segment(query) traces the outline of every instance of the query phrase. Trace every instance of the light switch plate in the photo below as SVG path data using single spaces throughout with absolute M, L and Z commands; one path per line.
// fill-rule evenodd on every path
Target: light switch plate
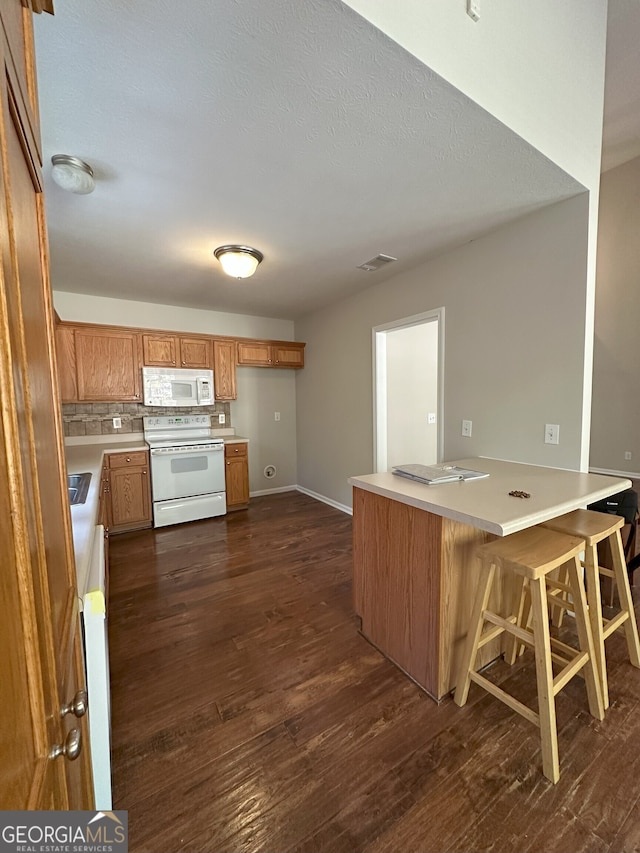
M 559 424 L 545 424 L 545 443 L 548 444 L 559 445 Z

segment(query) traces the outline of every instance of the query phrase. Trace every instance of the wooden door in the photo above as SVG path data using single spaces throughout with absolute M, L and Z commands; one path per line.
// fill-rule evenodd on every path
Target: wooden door
M 89 754 L 85 721 L 60 714 L 84 683 L 81 663 L 77 595 L 66 482 L 54 342 L 53 312 L 48 278 L 33 59 L 31 13 L 17 0 L 4 0 L 0 8 L 0 65 L 1 69 L 0 168 L 0 442 L 0 655 L 0 809 L 84 809 L 92 807 Z M 52 748 L 63 744 L 71 729 L 79 729 L 84 748 L 76 762 L 51 757 Z
M 55 331 L 57 362 L 58 366 L 60 391 L 62 402 L 76 402 L 78 398 L 76 371 L 75 342 L 75 332 L 73 327 L 58 325 Z
M 138 333 L 103 329 L 82 328 L 76 330 L 75 339 L 78 392 L 78 399 L 86 401 L 130 401 L 139 402 L 141 398 L 140 391 L 141 368 L 140 339 Z
M 297 344 L 293 343 L 289 344 L 282 343 L 272 346 L 273 362 L 276 366 L 281 367 L 304 368 L 304 344 Z
M 171 367 L 177 366 L 178 354 L 178 339 L 174 336 L 165 335 L 165 336 L 158 335 L 142 334 L 143 360 L 144 366 Z
M 272 366 L 272 350 L 271 346 L 268 342 L 253 340 L 237 341 L 237 363 L 240 365 L 246 365 L 263 366 L 268 367 Z
M 212 369 L 211 341 L 205 338 L 194 338 L 182 337 L 180 340 L 180 366 L 189 369 Z
M 247 505 L 249 501 L 249 487 L 247 443 L 225 444 L 225 483 L 227 508 L 231 509 Z
M 144 451 L 134 451 L 130 453 L 113 453 L 108 455 L 109 464 L 110 518 L 110 532 L 137 529 L 151 525 L 151 497 L 148 453 Z
M 216 400 L 237 400 L 236 375 L 236 342 L 232 340 L 221 340 L 214 340 L 213 346 L 214 358 L 214 383 Z

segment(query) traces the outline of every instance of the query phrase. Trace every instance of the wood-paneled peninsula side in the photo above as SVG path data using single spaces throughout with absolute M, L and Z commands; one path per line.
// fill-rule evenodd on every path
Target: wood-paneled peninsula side
M 455 688 L 455 680 L 477 581 L 474 549 L 484 542 L 522 530 L 631 487 L 628 479 L 473 457 L 449 463 L 490 474 L 487 478 L 427 486 L 388 473 L 354 476 L 348 480 L 353 487 L 353 583 L 354 609 L 362 620 L 362 634 L 438 702 Z M 485 664 L 500 654 L 499 640 L 481 650 Z M 495 592 L 497 600 L 510 594 L 501 582 Z M 514 489 L 531 494 L 527 500 L 508 495 Z

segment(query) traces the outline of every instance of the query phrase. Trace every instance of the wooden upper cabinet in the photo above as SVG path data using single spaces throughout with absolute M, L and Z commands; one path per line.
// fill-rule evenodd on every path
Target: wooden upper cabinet
M 247 340 L 237 340 L 237 365 L 249 365 L 267 367 L 281 367 L 300 368 L 304 367 L 304 343 L 275 341 Z
M 213 341 L 215 400 L 237 400 L 236 375 L 236 341 L 232 339 L 227 340 L 217 339 Z
M 207 338 L 185 337 L 170 335 L 142 334 L 143 362 L 144 366 L 175 367 L 194 369 L 212 369 L 212 361 L 211 340 Z
M 276 343 L 272 347 L 274 362 L 275 366 L 281 367 L 304 368 L 304 350 L 305 344 L 297 343 Z
M 78 399 L 86 401 L 130 401 L 137 402 L 141 401 L 140 378 L 140 337 L 138 333 L 94 328 L 81 329 L 77 328 L 75 332 L 75 340 Z
M 73 328 L 57 325 L 55 331 L 56 350 L 60 392 L 62 402 L 76 402 L 78 398 L 78 393 L 76 371 L 75 333 Z
M 177 366 L 178 360 L 178 338 L 174 336 L 166 336 L 142 334 L 143 362 L 144 366 L 171 367 Z
M 198 338 L 180 337 L 180 366 L 184 368 L 195 368 L 212 369 L 213 365 L 212 352 L 212 344 L 210 339 L 202 338 Z

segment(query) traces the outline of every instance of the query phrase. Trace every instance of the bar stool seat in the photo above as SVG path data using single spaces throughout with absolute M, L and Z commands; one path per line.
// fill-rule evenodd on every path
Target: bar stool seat
M 467 701 L 471 680 L 476 683 L 540 728 L 544 775 L 554 783 L 560 778 L 555 705 L 555 695 L 583 668 L 590 712 L 600 721 L 605 717 L 597 668 L 594 663 L 594 645 L 587 610 L 587 604 L 579 557 L 585 546 L 584 540 L 576 536 L 569 536 L 535 526 L 479 547 L 475 552 L 482 565 L 454 697 L 455 703 L 462 707 Z M 509 658 L 514 661 L 516 646 L 522 643 L 532 647 L 535 653 L 538 706 L 537 713 L 476 671 L 475 665 L 478 649 L 503 633 L 508 633 L 511 647 Z M 579 641 L 579 650 L 550 638 L 548 600 L 554 602 L 558 586 L 548 575 L 563 564 L 567 565 Z M 510 612 L 505 616 L 488 609 L 496 568 L 513 574 L 514 588 Z M 533 616 L 531 629 L 522 624 L 525 587 L 529 590 Z M 562 668 L 554 678 L 552 665 L 553 660 L 562 664 Z M 492 626 L 485 630 L 485 622 Z
M 624 517 L 584 509 L 580 509 L 543 523 L 539 527 L 584 539 L 586 548 L 584 564 L 587 596 L 591 626 L 594 639 L 598 670 L 605 709 L 609 707 L 609 696 L 606 666 L 605 640 L 619 628 L 624 627 L 630 663 L 640 669 L 640 643 L 621 537 L 621 530 L 625 523 Z M 620 612 L 610 620 L 603 618 L 599 575 L 613 578 L 617 584 L 620 603 Z M 607 539 L 614 569 L 599 565 L 597 545 Z M 561 609 L 573 610 L 571 605 L 560 604 Z

